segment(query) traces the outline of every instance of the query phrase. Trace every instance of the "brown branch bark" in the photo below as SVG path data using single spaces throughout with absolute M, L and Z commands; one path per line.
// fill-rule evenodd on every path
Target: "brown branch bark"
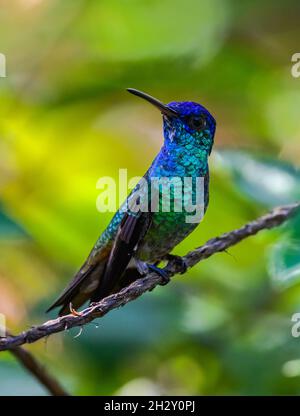
M 146 292 L 152 290 L 158 285 L 162 283 L 161 277 L 155 273 L 149 273 L 148 275 L 136 281 L 116 294 L 113 294 L 83 310 L 78 317 L 71 314 L 48 321 L 41 325 L 33 327 L 16 336 L 10 336 L 0 339 L 0 351 L 12 349 L 23 344 L 36 342 L 37 340 L 73 327 L 80 327 L 90 322 L 95 319 L 103 316 L 113 309 L 123 306 L 129 302 L 134 300 Z M 185 256 L 181 258 L 189 269 L 199 262 L 211 256 L 216 253 L 221 252 L 264 229 L 271 229 L 281 225 L 300 207 L 300 203 L 297 203 L 276 208 L 267 214 L 253 221 L 248 223 L 242 227 L 212 239 L 202 246 L 190 252 Z M 171 278 L 178 273 L 183 273 L 187 270 L 177 261 L 170 261 L 164 269 Z

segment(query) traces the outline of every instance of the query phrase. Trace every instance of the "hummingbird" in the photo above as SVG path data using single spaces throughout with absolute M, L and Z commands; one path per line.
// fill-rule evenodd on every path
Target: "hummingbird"
M 168 283 L 169 278 L 163 269 L 157 266 L 163 261 L 173 259 L 180 261 L 180 257 L 171 254 L 172 250 L 195 229 L 199 222 L 186 222 L 186 212 L 174 209 L 167 212 L 161 209 L 151 210 L 140 210 L 124 209 L 139 185 L 130 193 L 125 202 L 115 214 L 107 227 L 97 240 L 86 261 L 59 297 L 50 307 L 47 312 L 57 307 L 61 307 L 59 316 L 74 312 L 87 301 L 91 303 L 97 302 L 109 295 L 118 291 L 130 283 L 151 271 L 158 273 L 161 277 L 162 284 Z M 202 105 L 190 101 L 163 103 L 157 99 L 141 91 L 129 87 L 127 91 L 147 101 L 156 107 L 162 113 L 164 142 L 160 150 L 143 178 L 148 184 L 154 178 L 203 178 L 202 195 L 205 214 L 209 201 L 209 172 L 208 159 L 213 148 L 216 125 L 216 121 L 209 111 Z M 194 185 L 183 198 L 194 198 L 197 189 Z M 170 195 L 174 203 L 174 188 Z M 161 198 L 158 206 L 161 208 Z M 149 194 L 149 190 L 144 191 Z

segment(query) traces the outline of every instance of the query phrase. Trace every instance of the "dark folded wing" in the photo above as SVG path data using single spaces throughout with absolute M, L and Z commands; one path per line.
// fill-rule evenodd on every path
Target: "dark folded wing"
M 98 301 L 111 293 L 121 278 L 134 254 L 139 243 L 145 235 L 151 223 L 151 214 L 147 212 L 132 213 L 128 212 L 124 216 L 115 239 L 106 267 L 105 271 L 100 281 L 99 286 L 92 298 L 92 301 Z

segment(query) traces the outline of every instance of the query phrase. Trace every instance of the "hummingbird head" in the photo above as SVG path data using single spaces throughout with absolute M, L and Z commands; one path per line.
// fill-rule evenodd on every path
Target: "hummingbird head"
M 131 88 L 127 90 L 133 94 L 138 96 L 148 101 L 160 110 L 163 116 L 165 144 L 167 147 L 182 146 L 187 146 L 191 149 L 199 148 L 206 151 L 208 155 L 210 154 L 213 146 L 216 126 L 216 121 L 207 109 L 198 103 L 192 102 L 171 102 L 168 104 L 164 104 L 158 100 L 140 91 Z
M 198 103 L 192 102 L 172 102 L 166 105 L 170 109 L 176 112 L 176 116 L 163 115 L 164 125 L 164 133 L 166 142 L 174 142 L 179 145 L 190 145 L 194 148 L 200 148 L 207 151 L 210 155 L 213 146 L 215 130 L 216 128 L 216 121 L 207 109 Z

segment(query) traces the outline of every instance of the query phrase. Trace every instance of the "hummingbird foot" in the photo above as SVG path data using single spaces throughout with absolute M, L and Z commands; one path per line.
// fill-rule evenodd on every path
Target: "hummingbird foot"
M 73 307 L 72 302 L 70 302 L 69 307 L 71 314 L 76 317 L 82 316 L 82 312 L 80 312 L 76 311 Z
M 179 270 L 177 271 L 181 274 L 183 274 L 187 271 L 188 267 L 188 266 L 185 260 L 180 256 L 171 254 L 167 254 L 165 258 L 168 261 L 168 266 L 169 264 L 169 263 L 173 263 L 175 265 L 176 269 L 178 268 Z
M 136 266 L 139 273 L 143 276 L 147 275 L 150 271 L 152 271 L 158 274 L 162 279 L 161 285 L 165 285 L 170 282 L 170 277 L 169 277 L 167 272 L 164 270 L 160 268 L 155 264 L 149 264 L 140 260 L 136 259 Z
M 160 268 L 153 264 L 147 264 L 149 270 L 154 272 L 158 274 L 162 279 L 161 283 L 159 284 L 163 286 L 169 283 L 170 282 L 170 278 L 167 272 L 167 271 L 164 270 Z
M 149 267 L 147 263 L 141 260 L 137 259 L 135 259 L 135 264 L 139 274 L 143 276 L 147 275 L 149 272 Z

